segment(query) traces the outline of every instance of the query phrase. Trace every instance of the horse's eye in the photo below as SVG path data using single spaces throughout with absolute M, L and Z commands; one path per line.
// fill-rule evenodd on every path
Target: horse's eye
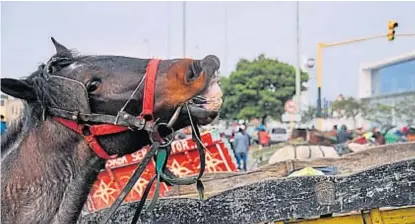
M 90 92 L 92 92 L 96 90 L 99 86 L 101 82 L 100 80 L 94 79 L 92 80 L 91 80 L 87 83 L 86 88 L 87 86 L 87 91 Z

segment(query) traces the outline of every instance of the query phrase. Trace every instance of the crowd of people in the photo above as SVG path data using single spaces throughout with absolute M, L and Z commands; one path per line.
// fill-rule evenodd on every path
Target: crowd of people
M 336 141 L 335 148 L 340 155 L 351 152 L 348 146 L 349 143 L 359 143 L 361 144 L 370 143 L 378 145 L 383 145 L 387 144 L 387 137 L 392 135 L 397 137 L 392 142 L 404 142 L 408 140 L 407 137 L 409 132 L 409 128 L 405 126 L 399 129 L 394 129 L 393 133 L 389 133 L 393 126 L 391 126 L 385 130 L 381 131 L 378 127 L 372 127 L 370 130 L 366 131 L 361 128 L 354 131 L 349 131 L 346 125 L 342 125 L 339 130 L 337 125 L 334 125 L 332 130 L 336 136 Z

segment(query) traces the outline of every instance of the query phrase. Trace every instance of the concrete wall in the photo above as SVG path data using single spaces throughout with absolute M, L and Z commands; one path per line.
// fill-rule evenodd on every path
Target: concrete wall
M 363 98 L 370 97 L 372 94 L 372 78 L 371 71 L 373 70 L 367 70 L 363 69 L 360 71 L 359 80 L 359 91 L 358 96 L 359 98 Z

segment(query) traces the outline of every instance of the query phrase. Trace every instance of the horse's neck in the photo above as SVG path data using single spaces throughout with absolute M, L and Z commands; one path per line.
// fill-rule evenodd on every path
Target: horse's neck
M 15 152 L 18 155 L 9 155 L 11 159 L 3 162 L 8 163 L 8 177 L 6 183 L 1 183 L 7 185 L 2 197 L 9 197 L 11 203 L 16 202 L 10 209 L 18 212 L 19 220 L 28 223 L 42 222 L 53 223 L 75 223 L 81 211 L 93 182 L 96 178 L 103 161 L 97 158 L 91 151 L 80 136 L 68 129 L 52 121 L 49 120 L 44 122 L 37 128 L 30 130 L 18 148 Z M 28 206 L 32 209 L 22 209 L 22 205 Z M 8 191 L 13 193 L 13 195 L 3 195 Z

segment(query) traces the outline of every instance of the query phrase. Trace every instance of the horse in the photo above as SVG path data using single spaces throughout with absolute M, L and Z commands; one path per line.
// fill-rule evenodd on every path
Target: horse
M 217 81 L 220 62 L 216 56 L 209 55 L 199 60 L 184 58 L 163 60 L 159 59 L 147 59 L 108 55 L 82 55 L 73 52 L 51 37 L 56 52 L 47 62 L 42 64 L 29 77 L 20 79 L 1 78 L 1 91 L 24 102 L 24 108 L 20 118 L 2 138 L 1 165 L 1 183 L 2 223 L 54 223 L 59 224 L 76 223 L 92 186 L 107 159 L 132 153 L 136 150 L 152 143 L 153 133 L 158 133 L 158 138 L 163 138 L 171 133 L 161 128 L 156 132 L 149 132 L 159 124 L 168 123 L 171 131 L 178 130 L 191 124 L 192 120 L 201 125 L 209 124 L 218 116 L 222 101 L 222 93 Z M 186 103 L 187 111 L 182 107 Z

